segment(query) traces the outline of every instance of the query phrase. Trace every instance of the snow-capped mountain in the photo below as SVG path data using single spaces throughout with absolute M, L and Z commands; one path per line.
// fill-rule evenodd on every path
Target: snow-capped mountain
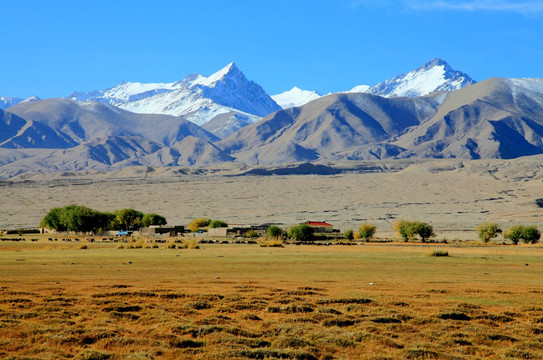
M 23 101 L 23 99 L 15 97 L 9 97 L 5 96 L 7 97 L 0 97 L 0 109 L 6 109 Z
M 0 109 L 6 109 L 10 107 L 18 104 L 22 102 L 27 102 L 40 100 L 41 99 L 36 96 L 31 96 L 30 98 L 24 99 L 16 97 L 0 97 Z
M 89 100 L 106 102 L 132 112 L 148 114 L 163 114 L 181 116 L 199 125 L 203 125 L 218 116 L 230 113 L 242 118 L 249 123 L 255 122 L 264 116 L 281 109 L 258 84 L 247 79 L 233 62 L 222 69 L 208 77 L 197 74 L 187 76 L 184 80 L 172 83 L 155 83 L 151 84 L 137 83 L 123 83 L 107 90 L 88 92 L 76 92 L 69 96 L 72 100 Z
M 294 107 L 305 105 L 307 103 L 316 99 L 320 98 L 322 95 L 315 91 L 303 90 L 295 86 L 291 90 L 278 94 L 270 96 L 272 99 L 284 109 Z
M 437 58 L 406 74 L 402 74 L 371 87 L 367 92 L 384 97 L 414 97 L 427 95 L 439 91 L 452 91 L 461 89 L 476 82 L 466 74 L 453 69 L 448 63 L 441 59 Z

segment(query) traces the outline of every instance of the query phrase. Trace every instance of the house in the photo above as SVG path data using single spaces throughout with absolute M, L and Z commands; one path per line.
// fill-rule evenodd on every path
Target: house
M 333 225 L 325 222 L 305 221 L 307 222 L 301 223 L 308 225 L 313 228 L 316 233 L 332 233 L 333 231 Z
M 176 225 L 174 226 L 160 225 L 162 226 L 157 225 L 153 225 L 148 227 L 140 229 L 141 234 L 151 235 L 156 234 L 170 234 L 170 236 L 173 236 L 184 233 L 184 226 L 180 226 Z
M 248 232 L 252 230 L 259 236 L 265 236 L 268 227 L 266 224 L 262 225 L 253 225 L 233 224 L 229 224 L 228 227 L 216 228 L 212 228 L 208 229 L 208 234 L 212 236 L 217 236 L 240 237 L 246 237 Z

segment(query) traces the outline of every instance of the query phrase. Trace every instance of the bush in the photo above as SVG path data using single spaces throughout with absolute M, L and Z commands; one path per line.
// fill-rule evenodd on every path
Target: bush
M 526 243 L 530 243 L 534 244 L 538 242 L 541 236 L 541 234 L 537 227 L 533 225 L 529 226 L 523 225 L 517 225 L 510 228 L 504 234 L 504 238 L 511 240 L 516 246 L 521 239 Z
M 354 238 L 354 234 L 352 229 L 349 229 L 344 232 L 344 238 L 348 240 L 353 240 Z
M 296 241 L 306 242 L 315 240 L 314 239 L 314 229 L 308 225 L 306 224 L 301 224 L 296 226 L 292 226 L 288 231 L 288 237 Z
M 265 240 L 267 239 L 261 239 L 263 240 L 259 241 L 259 246 L 262 247 L 284 247 L 283 242 L 282 240 L 278 239 L 271 239 Z
M 246 236 L 248 238 L 255 238 L 259 236 L 257 232 L 255 230 L 251 229 L 247 231 Z
M 427 254 L 427 256 L 432 257 L 445 257 L 449 256 L 449 255 L 448 251 L 444 250 L 435 250 Z
M 280 228 L 278 226 L 272 225 L 267 228 L 267 236 L 275 238 L 279 238 L 283 237 L 284 233 L 284 231 Z
M 370 240 L 374 235 L 376 231 L 376 227 L 370 223 L 366 223 L 359 226 L 359 237 L 362 238 L 367 242 L 371 241 Z
M 207 218 L 197 218 L 190 222 L 187 227 L 191 232 L 198 232 L 201 228 L 206 227 L 211 223 L 211 219 Z
M 404 219 L 401 219 L 394 224 L 394 228 L 398 233 L 406 242 L 414 240 L 417 234 L 420 238 L 423 243 L 424 242 L 431 237 L 435 236 L 432 225 L 418 221 L 408 221 Z
M 167 223 L 166 218 L 162 216 L 157 214 L 152 213 L 150 214 L 145 214 L 142 219 L 141 222 L 144 227 L 148 227 L 154 225 L 166 225 Z
M 208 227 L 211 228 L 219 228 L 228 227 L 228 224 L 225 222 L 221 220 L 214 220 L 210 222 Z
M 490 222 L 488 223 L 484 223 L 477 226 L 478 236 L 486 243 L 490 241 L 492 239 L 498 236 L 498 234 L 501 234 L 502 232 L 501 228 L 497 225 L 494 223 Z

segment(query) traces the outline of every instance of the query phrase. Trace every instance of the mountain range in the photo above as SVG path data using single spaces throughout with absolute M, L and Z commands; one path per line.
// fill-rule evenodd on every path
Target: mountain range
M 349 91 L 325 95 L 297 88 L 271 97 L 256 83 L 247 79 L 233 62 L 211 76 L 190 75 L 175 83 L 123 83 L 109 89 L 90 92 L 76 92 L 65 98 L 38 100 L 2 99 L 9 107 L 0 111 L 0 176 L 9 177 L 27 172 L 77 171 L 90 169 L 104 171 L 132 166 L 203 166 L 226 162 L 237 162 L 249 164 L 279 164 L 299 162 L 408 158 L 510 158 L 543 153 L 543 79 L 513 79 L 493 78 L 477 83 L 464 73 L 454 70 L 444 60 L 436 59 L 415 70 L 370 87 L 361 85 Z

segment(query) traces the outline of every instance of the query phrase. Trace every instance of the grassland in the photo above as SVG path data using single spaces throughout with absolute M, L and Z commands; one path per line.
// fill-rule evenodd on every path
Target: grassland
M 287 245 L 283 248 L 262 248 L 257 245 L 207 244 L 198 249 L 167 249 L 163 243 L 159 248 L 117 249 L 114 244 L 89 243 L 86 250 L 80 244 L 39 242 L 0 243 L 0 358 L 5 359 L 394 359 L 402 358 L 417 359 L 439 358 L 458 359 L 538 359 L 543 357 L 543 246 L 501 246 L 455 247 L 449 245 L 375 244 L 324 247 Z M 427 255 L 436 250 L 448 251 L 449 256 L 437 257 Z

